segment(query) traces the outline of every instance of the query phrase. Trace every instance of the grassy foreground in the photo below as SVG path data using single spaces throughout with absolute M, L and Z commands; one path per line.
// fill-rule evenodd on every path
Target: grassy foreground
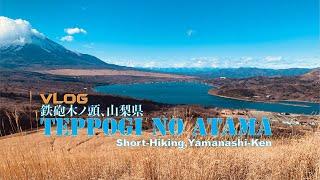
M 183 150 L 172 148 L 122 148 L 116 147 L 115 143 L 116 137 L 105 137 L 102 133 L 90 138 L 83 133 L 78 137 L 44 137 L 43 132 L 38 132 L 27 135 L 10 137 L 0 140 L 0 179 L 320 179 L 320 139 L 319 135 L 310 136 L 300 139 L 293 139 L 273 140 L 273 147 L 263 148 L 188 148 Z

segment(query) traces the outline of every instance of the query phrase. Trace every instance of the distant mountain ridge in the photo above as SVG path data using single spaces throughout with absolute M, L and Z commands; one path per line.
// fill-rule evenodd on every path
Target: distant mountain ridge
M 67 49 L 61 45 L 45 37 L 32 36 L 31 38 L 32 42 L 21 45 L 12 45 L 4 46 L 0 47 L 0 68 L 47 68 L 49 69 L 54 68 L 96 68 L 119 69 L 126 69 L 126 67 L 106 63 L 98 58 L 87 54 L 77 53 Z
M 297 76 L 305 74 L 311 71 L 312 69 L 305 68 L 301 68 L 279 69 L 266 69 L 256 68 L 246 67 L 243 67 L 239 68 L 153 68 L 143 69 L 145 70 L 165 73 L 169 73 L 183 75 L 195 76 L 208 79 L 223 77 L 228 78 L 247 78 L 259 76 L 266 76 L 270 77 L 279 76 Z

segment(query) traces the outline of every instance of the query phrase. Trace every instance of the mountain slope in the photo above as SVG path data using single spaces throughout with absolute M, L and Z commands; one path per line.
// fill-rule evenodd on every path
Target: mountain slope
M 320 103 L 320 86 L 319 81 L 320 79 L 319 68 L 317 68 L 303 75 L 298 76 L 282 77 L 261 77 L 263 76 L 249 78 L 235 79 L 220 79 L 218 78 L 208 81 L 216 86 L 218 88 L 211 89 L 209 93 L 214 95 L 218 95 L 249 100 L 258 101 L 271 101 L 292 100 L 305 101 L 316 102 Z
M 22 45 L 14 45 L 4 46 L 0 47 L 0 67 L 5 68 L 63 68 L 97 68 L 120 69 L 126 69 L 123 67 L 111 64 L 108 64 L 97 58 L 93 56 L 86 54 L 77 53 L 69 50 L 65 48 L 61 45 L 45 37 L 32 36 L 32 40 L 31 43 L 26 43 Z
M 304 74 L 305 75 L 300 76 L 300 79 L 305 80 L 309 80 L 317 82 L 320 82 L 320 68 L 317 68 L 313 70 L 308 73 Z

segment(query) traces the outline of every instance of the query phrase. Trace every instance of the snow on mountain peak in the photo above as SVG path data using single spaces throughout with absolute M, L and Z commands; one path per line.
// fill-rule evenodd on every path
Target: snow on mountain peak
M 14 45 L 20 45 L 20 46 L 24 45 L 28 43 L 32 43 L 32 39 L 35 37 L 42 39 L 45 39 L 45 36 L 41 33 L 32 27 L 30 23 L 28 21 L 20 19 L 11 19 L 7 17 L 1 16 L 0 17 L 0 47 L 6 47 Z

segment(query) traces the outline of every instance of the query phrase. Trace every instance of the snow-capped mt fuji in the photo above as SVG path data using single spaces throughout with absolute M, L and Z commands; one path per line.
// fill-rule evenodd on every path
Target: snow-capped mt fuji
M 106 63 L 96 57 L 86 54 L 77 53 L 67 49 L 61 45 L 51 40 L 36 30 L 32 28 L 28 21 L 19 19 L 15 20 L 4 17 L 0 17 L 0 67 L 5 68 L 22 68 L 26 67 L 55 68 L 103 68 L 120 69 L 124 67 Z

